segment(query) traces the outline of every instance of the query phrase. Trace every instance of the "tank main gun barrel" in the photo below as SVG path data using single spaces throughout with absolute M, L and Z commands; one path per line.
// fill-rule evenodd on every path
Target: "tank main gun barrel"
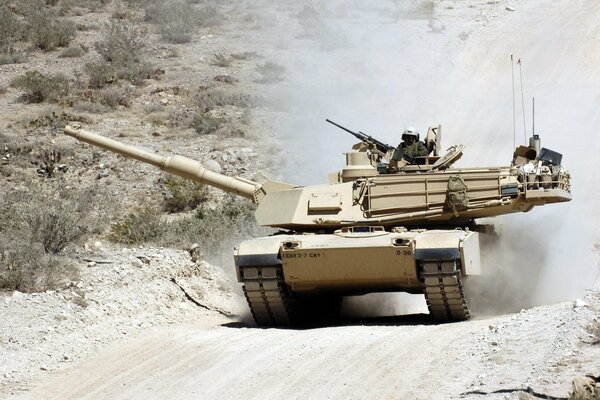
M 93 145 L 154 166 L 172 174 L 201 183 L 215 187 L 227 192 L 236 194 L 249 199 L 256 203 L 258 202 L 258 194 L 262 185 L 255 182 L 238 177 L 230 177 L 208 170 L 198 161 L 182 156 L 177 155 L 168 157 L 153 154 L 102 136 L 71 126 L 64 127 L 64 133 L 75 138 L 80 141 L 88 143 Z

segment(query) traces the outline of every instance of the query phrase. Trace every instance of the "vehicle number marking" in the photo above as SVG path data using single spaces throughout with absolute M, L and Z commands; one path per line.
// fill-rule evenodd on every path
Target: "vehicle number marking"
M 283 257 L 288 259 L 292 259 L 313 258 L 320 258 L 322 253 L 318 252 L 313 252 L 293 253 L 289 253 L 285 252 L 284 254 L 283 252 Z

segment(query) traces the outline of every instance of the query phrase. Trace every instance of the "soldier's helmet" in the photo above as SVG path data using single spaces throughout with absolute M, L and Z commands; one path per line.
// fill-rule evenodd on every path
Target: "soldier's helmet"
M 404 140 L 409 137 L 414 137 L 416 142 L 417 141 L 419 140 L 419 134 L 416 130 L 416 129 L 412 127 L 409 127 L 404 130 L 404 131 L 401 138 Z

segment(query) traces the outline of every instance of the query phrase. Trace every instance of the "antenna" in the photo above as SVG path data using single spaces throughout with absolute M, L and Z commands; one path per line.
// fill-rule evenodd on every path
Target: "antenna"
M 517 62 L 518 66 L 519 64 L 520 80 L 521 97 L 522 105 L 523 124 L 524 128 L 524 137 L 525 143 L 527 142 L 526 125 L 525 111 L 524 100 L 523 77 L 522 70 L 522 66 L 521 57 Z
M 511 60 L 512 82 L 512 91 L 513 113 L 513 149 L 516 148 L 516 120 L 515 99 L 515 89 L 514 68 L 514 61 L 512 53 L 510 56 Z
M 535 97 L 533 97 L 532 100 L 532 136 L 535 135 Z

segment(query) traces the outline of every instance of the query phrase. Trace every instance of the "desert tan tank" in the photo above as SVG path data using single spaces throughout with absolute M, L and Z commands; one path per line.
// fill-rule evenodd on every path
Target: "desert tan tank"
M 452 165 L 462 154 L 463 146 L 453 146 L 443 155 L 439 155 L 441 126 L 430 128 L 425 141 L 430 154 L 395 172 L 386 165 L 393 148 L 361 133 L 356 135 L 362 140 L 346 156 L 346 165 L 338 172 L 329 175 L 329 183 L 306 187 L 274 181 L 259 183 L 238 177 L 225 176 L 205 169 L 200 162 L 178 155 L 167 157 L 149 153 L 69 125 L 64 132 L 77 139 L 155 166 L 170 173 L 243 196 L 258 205 L 255 215 L 258 224 L 284 229 L 276 235 L 243 241 L 234 251 L 236 271 L 256 324 L 263 326 L 295 326 L 311 323 L 331 323 L 338 315 L 343 297 L 376 292 L 424 293 L 431 316 L 438 322 L 467 320 L 469 310 L 462 285 L 469 276 L 481 274 L 478 228 L 474 221 L 479 218 L 529 211 L 535 206 L 570 201 L 570 174 L 561 166 L 561 154 L 540 147 L 539 136 L 532 137 L 530 145 L 517 147 L 510 166 L 455 169 Z

